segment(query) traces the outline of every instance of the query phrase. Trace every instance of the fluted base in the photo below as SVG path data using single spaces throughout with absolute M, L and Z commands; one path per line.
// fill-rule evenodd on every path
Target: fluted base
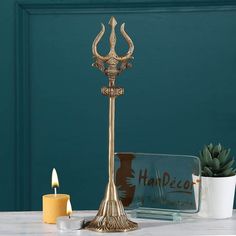
M 125 212 L 122 204 L 120 200 L 103 200 L 101 204 L 98 212 L 96 216 L 89 224 L 86 228 L 87 229 L 99 232 L 124 232 L 134 230 L 138 228 L 138 224 L 129 220 Z

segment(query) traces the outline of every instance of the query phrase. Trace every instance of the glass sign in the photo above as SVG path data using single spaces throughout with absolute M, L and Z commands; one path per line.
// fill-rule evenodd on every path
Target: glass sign
M 115 180 L 119 196 L 123 204 L 126 209 L 153 209 L 169 211 L 175 211 L 189 213 L 194 213 L 198 211 L 200 198 L 200 178 L 201 170 L 199 158 L 194 156 L 180 155 L 155 154 L 143 153 L 116 153 L 115 158 Z

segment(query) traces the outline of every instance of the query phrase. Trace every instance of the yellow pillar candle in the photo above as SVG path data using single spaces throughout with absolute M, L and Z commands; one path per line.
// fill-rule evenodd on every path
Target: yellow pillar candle
M 57 194 L 57 188 L 59 187 L 59 183 L 57 173 L 55 169 L 55 167 L 52 172 L 52 181 L 51 185 L 53 189 L 54 187 L 54 194 L 49 194 L 45 195 L 42 197 L 43 205 L 43 221 L 46 223 L 53 224 L 57 223 L 56 222 L 57 217 L 62 216 L 66 216 L 67 214 L 67 202 L 70 198 L 70 196 L 66 194 Z
M 70 196 L 66 194 L 48 194 L 43 196 L 43 221 L 46 223 L 53 224 L 57 223 L 56 222 L 57 217 L 62 216 L 66 216 L 67 214 L 66 205 L 67 207 L 67 202 L 70 198 Z

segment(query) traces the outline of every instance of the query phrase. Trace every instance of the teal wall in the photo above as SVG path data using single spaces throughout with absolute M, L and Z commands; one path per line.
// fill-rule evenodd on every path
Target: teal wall
M 135 60 L 131 69 L 118 78 L 118 85 L 125 87 L 125 96 L 117 98 L 116 151 L 129 151 L 186 154 L 197 154 L 202 145 L 209 142 L 221 142 L 236 154 L 236 42 L 236 1 L 230 1 L 137 1 L 101 1 L 31 0 L 27 1 L 1 0 L 0 5 L 0 186 L 1 191 L 0 210 L 41 210 L 41 195 L 51 192 L 50 185 L 51 168 L 57 168 L 61 185 L 59 191 L 71 194 L 73 207 L 77 209 L 96 209 L 103 196 L 107 178 L 107 99 L 100 94 L 100 88 L 108 82 L 99 71 L 91 67 L 92 60 L 91 45 L 94 38 L 100 29 L 100 22 L 107 23 L 111 15 L 115 15 L 119 23 L 126 22 L 126 29 L 135 43 Z M 118 53 L 126 51 L 126 44 L 118 37 Z M 107 38 L 101 43 L 100 50 L 107 53 Z

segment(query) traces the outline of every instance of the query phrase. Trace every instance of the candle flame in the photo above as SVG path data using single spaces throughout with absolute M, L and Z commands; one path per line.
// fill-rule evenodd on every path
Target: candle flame
M 51 184 L 52 188 L 60 187 L 59 186 L 59 182 L 57 173 L 55 168 L 53 168 L 52 175 L 52 180 Z
M 72 213 L 72 208 L 70 200 L 68 198 L 67 203 L 66 212 L 68 216 L 69 214 L 69 217 Z

